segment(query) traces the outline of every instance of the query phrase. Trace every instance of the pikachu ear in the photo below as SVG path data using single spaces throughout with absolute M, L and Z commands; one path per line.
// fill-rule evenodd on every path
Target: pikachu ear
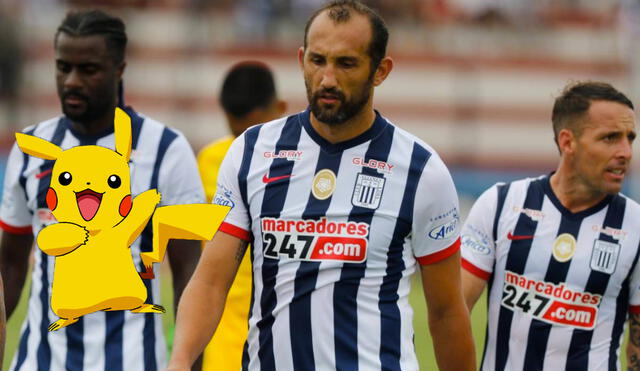
M 38 137 L 21 133 L 16 133 L 16 140 L 20 149 L 25 153 L 32 156 L 48 160 L 55 160 L 62 154 L 63 150 L 58 146 Z
M 131 118 L 121 109 L 116 106 L 115 113 L 114 125 L 115 137 L 115 148 L 116 152 L 122 155 L 125 159 L 125 161 L 129 161 L 130 156 L 131 152 L 132 141 Z

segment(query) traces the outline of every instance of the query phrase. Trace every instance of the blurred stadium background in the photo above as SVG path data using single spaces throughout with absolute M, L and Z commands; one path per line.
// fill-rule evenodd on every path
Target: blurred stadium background
M 640 103 L 640 0 L 368 0 L 368 4 L 381 11 L 391 30 L 389 52 L 396 64 L 388 80 L 376 90 L 376 108 L 395 123 L 422 138 L 439 152 L 451 169 L 461 199 L 463 219 L 474 199 L 492 183 L 552 172 L 557 159 L 550 121 L 552 100 L 568 81 L 589 79 L 608 81 Z M 130 39 L 125 76 L 125 101 L 137 110 L 184 131 L 196 152 L 210 140 L 227 134 L 225 120 L 216 98 L 225 71 L 238 61 L 252 59 L 267 62 L 275 72 L 279 94 L 289 103 L 289 114 L 306 108 L 304 84 L 296 59 L 296 50 L 302 43 L 304 23 L 312 10 L 323 4 L 325 0 L 102 0 L 98 1 L 26 0 L 0 0 L 0 175 L 3 171 L 14 132 L 60 113 L 54 82 L 53 35 L 67 9 L 101 7 L 124 18 Z M 418 285 L 412 297 L 416 310 L 416 341 L 423 369 L 435 367 L 426 329 L 424 303 Z M 5 367 L 12 357 L 24 311 L 24 303 L 10 321 Z M 640 179 L 632 175 L 624 191 L 636 199 L 640 193 Z M 484 336 L 483 313 L 475 313 L 474 330 L 479 340 Z

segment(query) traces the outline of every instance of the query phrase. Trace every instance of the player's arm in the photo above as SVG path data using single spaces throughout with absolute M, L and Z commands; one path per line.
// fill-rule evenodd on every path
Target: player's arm
M 24 285 L 28 269 L 28 261 L 34 239 L 32 233 L 23 234 L 12 233 L 4 229 L 0 242 L 0 273 L 3 279 L 3 284 L 6 313 L 7 319 L 11 316 L 18 303 L 22 289 Z
M 427 302 L 429 326 L 434 346 L 438 366 L 440 370 L 472 370 L 476 368 L 474 343 L 472 338 L 469 314 L 462 295 L 460 273 L 460 254 L 457 252 L 442 260 L 421 267 L 421 272 L 424 294 Z
M 195 272 L 184 291 L 178 307 L 178 311 L 172 356 L 167 370 L 175 371 L 180 370 L 188 370 L 210 340 L 213 335 L 222 315 L 227 294 L 230 288 L 247 246 L 246 242 L 227 233 L 219 232 L 206 245 Z
M 640 371 L 640 313 L 635 313 L 631 312 L 629 318 L 629 340 L 627 348 L 627 362 L 628 370 Z
M 484 290 L 493 268 L 495 257 L 494 224 L 496 220 L 497 185 L 483 193 L 473 205 L 461 231 L 462 241 L 461 247 L 462 263 L 462 285 L 463 295 L 467 306 L 470 312 Z

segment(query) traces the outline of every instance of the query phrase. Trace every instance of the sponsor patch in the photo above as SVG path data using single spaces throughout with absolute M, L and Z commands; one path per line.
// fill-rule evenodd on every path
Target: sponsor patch
M 277 152 L 268 151 L 263 153 L 263 157 L 266 158 L 270 158 L 275 159 L 279 158 L 282 159 L 282 158 L 286 159 L 290 161 L 296 161 L 301 159 L 303 155 L 303 151 L 293 150 L 281 150 Z
M 576 248 L 576 241 L 573 235 L 567 233 L 563 233 L 556 238 L 553 244 L 552 250 L 553 256 L 557 261 L 562 262 L 566 262 L 570 260 L 573 256 L 575 252 Z
M 532 219 L 534 221 L 540 221 L 544 219 L 545 215 L 542 211 L 538 210 L 532 209 L 523 208 L 519 206 L 514 206 L 513 209 L 514 212 L 522 213 L 526 215 Z
M 592 229 L 594 232 L 598 232 L 611 237 L 616 240 L 624 240 L 626 237 L 628 233 L 625 231 L 620 229 L 616 229 L 608 226 L 603 228 L 602 226 L 598 225 L 592 225 Z
M 341 261 L 347 263 L 358 263 L 366 260 L 368 243 L 369 225 L 365 223 L 351 222 L 338 222 L 330 221 L 325 218 L 314 220 L 263 218 L 261 221 L 264 257 L 274 259 L 286 258 L 293 260 L 316 261 Z
M 227 188 L 219 183 L 217 185 L 217 191 L 215 195 L 212 203 L 217 205 L 226 206 L 233 208 L 235 204 L 233 200 L 232 201 L 233 195 L 232 191 Z
M 385 177 L 366 175 L 360 172 L 357 176 L 352 197 L 352 205 L 372 209 L 378 209 L 383 192 L 385 183 Z
M 328 169 L 322 169 L 314 176 L 312 184 L 312 193 L 315 198 L 319 200 L 323 200 L 329 198 L 333 193 L 335 189 L 336 185 L 336 175 L 332 170 Z
M 432 229 L 429 233 L 429 237 L 435 240 L 438 240 L 450 238 L 456 232 L 459 219 L 456 215 L 453 219 L 443 224 L 439 225 Z
M 594 329 L 598 311 L 598 307 L 602 299 L 601 295 L 573 290 L 562 283 L 557 285 L 552 283 L 528 278 L 522 275 L 507 271 L 505 275 L 505 281 L 503 292 L 502 306 L 513 311 L 520 311 L 541 321 L 557 325 L 561 325 L 584 329 Z
M 599 271 L 607 274 L 611 274 L 615 271 L 617 264 L 620 248 L 621 248 L 619 244 L 609 242 L 600 240 L 595 240 L 591 258 L 590 266 L 592 270 Z
M 357 166 L 360 166 L 378 170 L 385 173 L 390 174 L 392 173 L 392 169 L 396 166 L 386 162 L 373 159 L 369 159 L 368 161 L 361 157 L 352 157 L 352 163 Z
M 470 251 L 476 254 L 483 255 L 489 255 L 491 251 L 487 244 L 480 242 L 473 237 L 469 235 L 463 234 L 461 237 L 461 241 L 463 248 L 467 248 Z

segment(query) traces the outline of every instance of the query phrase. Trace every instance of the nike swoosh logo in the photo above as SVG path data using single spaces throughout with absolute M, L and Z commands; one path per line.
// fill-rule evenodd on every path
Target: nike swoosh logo
M 534 235 L 514 235 L 510 232 L 508 232 L 507 239 L 512 240 L 522 240 L 533 239 L 534 237 Z
M 273 182 L 291 177 L 291 175 L 285 175 L 273 177 L 268 177 L 265 173 L 262 179 L 263 183 L 267 184 Z
M 53 169 L 48 169 L 36 175 L 36 179 L 40 179 L 44 177 L 53 171 L 51 170 Z

